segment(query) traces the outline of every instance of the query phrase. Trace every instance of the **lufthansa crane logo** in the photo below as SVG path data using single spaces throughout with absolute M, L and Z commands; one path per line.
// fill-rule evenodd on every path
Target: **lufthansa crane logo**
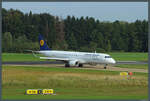
M 40 45 L 43 46 L 44 44 L 44 40 L 40 40 Z

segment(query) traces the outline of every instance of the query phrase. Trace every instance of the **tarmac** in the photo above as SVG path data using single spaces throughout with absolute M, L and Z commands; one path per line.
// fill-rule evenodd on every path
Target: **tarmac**
M 23 66 L 28 67 L 32 66 L 33 67 L 38 67 L 36 68 L 40 67 L 44 67 L 42 68 L 46 67 L 50 67 L 49 68 L 53 67 L 60 68 L 64 68 L 64 62 L 58 61 L 39 61 L 21 62 L 17 61 L 19 62 L 2 62 L 2 65 L 6 65 L 17 66 Z M 94 66 L 92 65 L 84 64 L 84 67 L 80 67 L 74 68 L 76 67 L 72 67 L 70 68 L 80 69 L 84 69 L 97 70 L 101 70 L 114 71 L 118 71 L 122 72 L 120 71 L 135 72 L 139 72 L 148 73 L 148 70 L 146 69 L 128 68 L 125 68 L 115 67 L 115 65 L 111 65 L 106 68 L 108 69 L 104 69 L 104 65 L 98 65 Z M 119 64 L 140 64 L 138 65 L 143 64 L 148 64 L 148 62 L 140 61 L 118 61 L 117 60 L 116 65 Z
M 58 61 L 25 61 L 27 62 L 23 61 L 19 62 L 21 61 L 16 61 L 14 62 L 2 62 L 3 65 L 31 65 L 38 64 L 36 65 L 41 64 L 64 64 L 64 62 Z M 117 61 L 116 64 L 148 64 L 148 62 L 144 61 Z

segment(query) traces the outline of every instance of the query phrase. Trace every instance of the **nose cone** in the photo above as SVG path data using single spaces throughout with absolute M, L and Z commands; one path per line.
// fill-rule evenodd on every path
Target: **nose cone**
M 111 61 L 112 64 L 116 64 L 116 62 L 113 58 Z

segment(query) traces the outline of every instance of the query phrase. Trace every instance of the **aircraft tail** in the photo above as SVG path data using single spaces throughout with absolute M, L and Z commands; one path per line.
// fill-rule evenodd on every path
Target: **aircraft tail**
M 43 36 L 42 36 L 40 33 L 39 38 L 40 50 L 50 50 L 47 45 L 45 41 L 44 40 Z

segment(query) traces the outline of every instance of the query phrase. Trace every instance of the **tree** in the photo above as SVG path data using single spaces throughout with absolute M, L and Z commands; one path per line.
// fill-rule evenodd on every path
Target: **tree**
M 107 43 L 106 47 L 107 45 L 106 51 L 110 52 L 111 51 L 111 47 L 110 40 L 109 41 L 108 39 Z
M 10 52 L 10 51 L 12 47 L 12 39 L 13 41 L 12 36 L 10 32 L 5 32 L 3 38 L 2 47 L 4 52 Z
M 73 33 L 71 33 L 69 38 L 68 39 L 68 43 L 67 41 L 68 45 L 68 48 L 73 50 L 77 50 L 78 49 L 76 40 Z
M 128 52 L 132 51 L 141 52 L 147 52 L 148 50 L 148 21 L 144 20 L 137 20 L 134 22 L 129 23 L 131 22 L 120 21 L 116 20 L 115 22 L 111 22 L 105 21 L 102 22 L 92 17 L 85 17 L 77 18 L 74 16 L 69 16 L 65 19 L 61 19 L 58 17 L 52 16 L 52 15 L 48 13 L 34 14 L 30 11 L 28 14 L 24 14 L 24 13 L 18 10 L 10 9 L 11 10 L 2 9 L 2 21 L 3 51 L 8 52 L 23 52 L 25 48 L 26 49 L 31 49 L 31 45 L 35 49 L 36 49 L 40 48 L 37 46 L 38 40 L 38 35 L 41 34 L 45 37 L 44 38 L 50 49 L 51 48 L 62 50 L 67 50 L 90 51 L 92 50 L 88 48 L 91 47 L 95 50 L 102 51 L 124 51 Z M 11 32 L 11 35 L 10 40 L 7 39 L 7 35 L 3 35 L 8 32 Z M 5 40 L 10 44 L 6 46 Z M 20 45 L 25 45 L 24 48 Z M 10 41 L 12 41 L 12 45 L 11 47 L 11 43 Z M 21 41 L 21 40 L 25 40 L 26 41 Z M 22 43 L 24 44 L 19 44 Z
M 63 50 L 67 49 L 68 46 L 65 40 L 65 36 L 64 27 L 64 22 L 57 17 L 56 16 L 55 22 L 56 36 L 54 45 L 53 45 L 55 49 L 59 49 Z
M 98 32 L 96 35 L 95 41 L 97 44 L 97 48 L 105 49 L 105 47 L 104 40 L 105 40 L 101 32 Z
M 97 47 L 97 44 L 94 42 L 90 42 L 89 46 L 89 50 L 92 51 L 96 51 Z

